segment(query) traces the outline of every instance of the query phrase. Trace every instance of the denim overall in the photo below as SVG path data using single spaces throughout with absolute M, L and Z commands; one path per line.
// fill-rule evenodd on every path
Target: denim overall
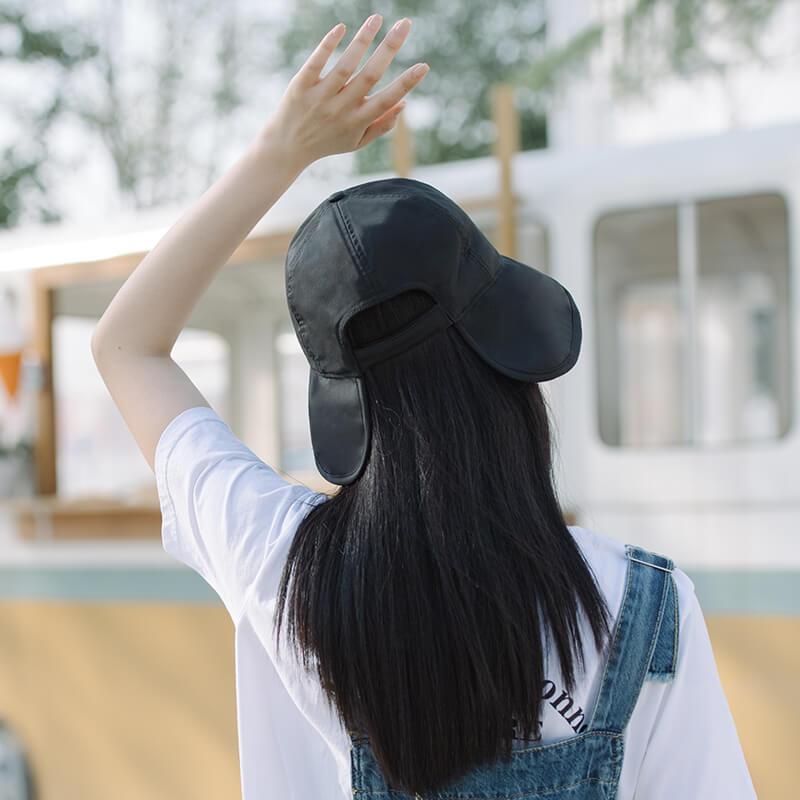
M 549 800 L 587 800 L 616 798 L 624 751 L 624 730 L 631 716 L 644 680 L 668 681 L 674 677 L 678 648 L 678 615 L 677 594 L 672 574 L 673 562 L 661 556 L 626 545 L 628 563 L 626 587 L 620 613 L 609 648 L 608 656 L 593 715 L 586 730 L 579 735 L 553 744 L 525 747 L 513 750 L 509 761 L 500 760 L 475 767 L 463 776 L 434 793 L 414 796 L 419 800 L 508 800 L 541 796 Z M 351 731 L 351 769 L 353 797 L 357 800 L 412 800 L 411 796 L 389 786 L 380 771 L 367 737 Z

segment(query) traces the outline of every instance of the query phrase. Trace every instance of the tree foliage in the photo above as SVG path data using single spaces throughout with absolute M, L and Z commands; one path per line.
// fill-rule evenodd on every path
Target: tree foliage
M 76 104 L 79 117 L 111 158 L 119 191 L 126 205 L 138 209 L 179 201 L 193 192 L 200 192 L 215 177 L 224 155 L 232 117 L 245 100 L 241 85 L 241 54 L 245 49 L 243 38 L 246 22 L 239 17 L 237 2 L 219 4 L 209 0 L 149 0 L 127 4 L 117 1 L 105 5 L 98 17 L 100 52 L 96 61 L 92 89 L 82 93 Z M 130 14 L 136 13 L 137 24 L 149 33 L 147 51 L 132 53 L 128 43 L 118 37 Z
M 50 93 L 47 102 L 23 96 L 15 99 L 14 116 L 23 135 L 0 143 L 0 227 L 10 227 L 21 221 L 56 221 L 63 215 L 56 198 L 57 183 L 91 158 L 114 176 L 120 205 L 136 209 L 179 201 L 206 188 L 217 174 L 232 142 L 236 113 L 248 95 L 243 86 L 243 63 L 252 58 L 255 38 L 264 34 L 258 18 L 242 18 L 237 0 L 219 4 L 211 0 L 112 0 L 86 5 L 84 17 L 72 24 L 57 24 L 45 0 L 29 0 L 23 6 L 0 9 L 0 63 L 25 73 L 26 82 Z M 60 164 L 56 139 L 65 125 L 86 143 L 82 151 Z M 131 29 L 138 31 L 141 41 L 131 43 Z M 251 92 L 249 98 L 258 100 L 258 92 Z
M 415 126 L 415 159 L 422 165 L 489 154 L 494 136 L 490 107 L 490 90 L 494 84 L 507 81 L 523 67 L 541 54 L 545 40 L 545 5 L 543 0 L 510 0 L 498 3 L 466 3 L 461 0 L 442 0 L 434 4 L 413 0 L 355 0 L 347 5 L 345 16 L 341 7 L 326 0 L 296 0 L 280 37 L 281 67 L 293 72 L 300 66 L 318 40 L 339 21 L 348 25 L 347 42 L 372 12 L 381 12 L 384 22 L 375 46 L 393 23 L 406 15 L 412 20 L 412 32 L 384 79 L 375 89 L 380 89 L 402 70 L 419 61 L 430 63 L 431 71 L 410 97 L 407 113 L 416 105 L 420 116 L 428 119 Z M 521 92 L 518 98 L 523 148 L 542 147 L 546 142 L 544 114 L 529 92 Z M 389 168 L 387 139 L 383 137 L 357 153 L 360 172 Z
M 416 162 L 424 164 L 488 154 L 494 135 L 490 109 L 490 87 L 500 82 L 516 83 L 523 150 L 546 145 L 545 115 L 551 93 L 590 65 L 599 48 L 612 57 L 612 76 L 618 96 L 641 94 L 669 76 L 723 75 L 733 64 L 762 59 L 762 33 L 778 9 L 791 0 L 629 0 L 620 15 L 594 23 L 555 49 L 546 49 L 546 0 L 501 0 L 495 4 L 444 0 L 434 4 L 413 0 L 352 0 L 343 8 L 328 0 L 293 0 L 278 26 L 251 0 L 97 0 L 83 5 L 85 16 L 56 15 L 51 0 L 0 0 L 0 111 L 6 112 L 10 134 L 0 141 L 0 227 L 10 227 L 22 220 L 57 221 L 62 213 L 57 197 L 58 183 L 89 158 L 109 164 L 123 205 L 138 208 L 178 201 L 201 191 L 216 177 L 224 161 L 248 134 L 248 120 L 268 114 L 260 91 L 266 76 L 288 79 L 335 22 L 347 22 L 349 39 L 363 20 L 376 10 L 385 17 L 381 35 L 402 15 L 413 19 L 413 32 L 377 90 L 413 62 L 427 61 L 432 71 L 410 97 L 406 115 L 414 124 Z M 362 172 L 389 168 L 388 141 L 383 137 L 357 153 L 357 167 Z M 86 144 L 72 163 L 59 164 L 58 136 L 65 124 L 80 128 Z M 148 37 L 133 54 L 122 34 L 133 28 Z M 35 91 L 13 93 L 17 86 L 35 86 Z
M 42 68 L 56 74 L 57 78 L 49 82 L 49 91 L 39 90 L 36 97 L 5 97 L 5 111 L 14 119 L 16 130 L 24 133 L 0 144 L 0 228 L 14 226 L 22 215 L 45 222 L 59 220 L 60 213 L 48 187 L 47 167 L 51 160 L 47 146 L 47 137 L 50 130 L 68 109 L 67 99 L 71 74 L 79 67 L 97 56 L 98 48 L 94 41 L 75 25 L 41 26 L 29 20 L 27 10 L 7 4 L 0 8 L 0 70 L 7 75 L 10 65 L 25 65 L 31 69 Z

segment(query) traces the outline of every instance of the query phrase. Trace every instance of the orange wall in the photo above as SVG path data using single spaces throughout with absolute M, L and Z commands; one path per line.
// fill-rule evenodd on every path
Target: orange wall
M 240 797 L 235 714 L 233 627 L 223 607 L 134 604 L 124 605 L 24 603 L 0 603 L 0 714 L 11 723 L 29 749 L 42 800 L 174 800 L 178 798 L 217 800 Z
M 219 800 L 240 798 L 235 714 L 233 628 L 223 607 L 209 605 L 0 602 L 0 716 L 10 722 L 29 749 L 42 800 L 175 800 Z M 794 792 L 797 748 L 800 743 L 800 687 L 800 618 L 711 617 L 709 627 L 719 669 L 760 800 L 786 800 Z
M 787 800 L 797 796 L 797 760 L 800 744 L 800 617 L 732 617 L 709 617 L 707 622 L 719 673 L 734 719 L 759 800 Z

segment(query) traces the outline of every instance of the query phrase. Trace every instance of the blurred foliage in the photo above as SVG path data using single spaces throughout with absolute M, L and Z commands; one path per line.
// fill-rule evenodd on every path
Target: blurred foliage
M 46 171 L 50 159 L 46 143 L 47 134 L 56 122 L 68 109 L 66 98 L 68 76 L 75 68 L 98 54 L 97 44 L 75 25 L 41 27 L 30 22 L 23 7 L 14 7 L 7 2 L 0 6 L 0 67 L 13 62 L 48 66 L 58 74 L 44 100 L 25 98 L 25 102 L 6 100 L 19 125 L 28 135 L 0 146 L 0 229 L 15 226 L 22 212 L 42 222 L 57 221 L 61 215 L 48 191 Z
M 591 55 L 610 38 L 613 52 L 612 78 L 615 94 L 620 98 L 640 96 L 665 79 L 672 77 L 694 78 L 706 74 L 722 76 L 729 68 L 745 61 L 762 60 L 760 37 L 776 10 L 794 0 L 632 0 L 624 13 L 583 30 L 559 47 L 551 50 L 517 76 L 520 83 L 537 92 L 551 92 L 571 76 L 577 75 L 589 65 Z
M 245 101 L 241 85 L 241 58 L 247 21 L 240 18 L 237 2 L 217 3 L 212 0 L 145 0 L 134 3 L 111 0 L 98 13 L 100 52 L 96 60 L 95 91 L 83 93 L 78 103 L 77 114 L 104 146 L 112 161 L 118 188 L 127 206 L 138 209 L 179 201 L 194 193 L 200 193 L 218 174 L 234 113 Z M 132 56 L 120 33 L 133 18 L 150 35 L 146 53 Z
M 490 106 L 491 86 L 506 81 L 539 56 L 545 45 L 545 0 L 512 0 L 496 3 L 473 3 L 460 0 L 441 0 L 435 4 L 414 0 L 353 0 L 344 8 L 327 0 L 296 0 L 280 36 L 282 60 L 278 66 L 296 72 L 325 33 L 341 20 L 349 27 L 344 42 L 348 43 L 366 18 L 376 11 L 383 15 L 383 24 L 370 53 L 393 24 L 405 15 L 412 20 L 412 32 L 382 81 L 372 92 L 380 90 L 404 69 L 421 60 L 430 64 L 431 70 L 407 102 L 424 105 L 431 121 L 413 128 L 416 163 L 426 164 L 487 155 L 494 137 Z M 517 96 L 523 149 L 546 146 L 545 112 L 530 92 L 522 91 Z M 388 139 L 384 136 L 356 153 L 360 173 L 389 169 Z M 342 44 L 329 63 L 333 64 L 346 45 Z
M 252 131 L 247 126 L 264 106 L 261 92 L 269 72 L 291 77 L 325 33 L 339 20 L 348 24 L 347 42 L 364 19 L 376 10 L 385 18 L 378 42 L 395 20 L 407 15 L 414 23 L 411 35 L 376 91 L 413 63 L 427 61 L 432 70 L 410 97 L 406 115 L 414 120 L 415 158 L 421 165 L 489 154 L 494 135 L 490 109 L 490 87 L 500 82 L 516 83 L 522 149 L 546 146 L 546 109 L 555 90 L 587 68 L 602 45 L 618 96 L 641 94 L 668 76 L 723 75 L 732 64 L 761 59 L 760 36 L 777 9 L 792 0 L 629 0 L 622 14 L 589 26 L 555 49 L 546 49 L 546 10 L 551 0 L 508 0 L 494 4 L 446 0 L 433 4 L 415 0 L 351 0 L 345 9 L 329 0 L 296 0 L 288 3 L 277 25 L 255 0 L 91 0 L 82 4 L 80 16 L 47 0 L 0 0 L 0 66 L 12 78 L 0 80 L 0 95 L 15 132 L 0 143 L 0 227 L 10 227 L 22 220 L 55 221 L 62 215 L 55 195 L 65 171 L 90 158 L 110 164 L 123 204 L 136 209 L 179 201 L 203 191 Z M 388 139 L 384 136 L 356 154 L 359 172 L 389 169 Z M 79 144 L 71 163 L 62 163 L 61 134 L 66 127 Z M 12 91 L 22 68 L 32 76 L 20 84 L 36 89 L 15 95 Z M 127 38 L 134 30 L 138 51 Z
M 263 34 L 257 19 L 242 19 L 237 0 L 221 4 L 208 0 L 99 0 L 84 7 L 84 16 L 67 25 L 52 21 L 70 17 L 65 8 L 57 10 L 43 0 L 0 0 L 0 63 L 26 69 L 37 91 L 14 99 L 13 114 L 17 128 L 26 135 L 0 141 L 0 227 L 12 227 L 20 221 L 58 221 L 63 214 L 54 195 L 60 178 L 89 158 L 111 166 L 122 205 L 137 209 L 178 201 L 203 190 L 217 176 L 230 141 L 235 112 L 244 103 L 242 69 L 247 37 Z M 65 128 L 84 146 L 71 158 L 59 159 L 56 141 Z M 131 42 L 128 31 L 137 30 L 140 42 Z M 46 102 L 42 102 L 41 93 L 50 93 Z
M 11 447 L 0 443 L 0 458 L 12 459 L 18 459 L 26 461 L 30 461 L 33 457 L 34 445 L 32 441 L 25 440 L 17 443 Z

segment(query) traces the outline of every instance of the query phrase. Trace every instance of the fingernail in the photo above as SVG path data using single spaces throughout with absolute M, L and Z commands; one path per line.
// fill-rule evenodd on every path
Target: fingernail
M 338 23 L 329 33 L 329 35 L 337 35 L 343 31 L 344 27 L 345 27 L 343 23 Z
M 393 28 L 393 31 L 400 33 L 405 33 L 409 30 L 410 26 L 410 20 L 404 18 L 396 23 Z
M 415 66 L 412 73 L 415 77 L 419 77 L 427 73 L 429 69 L 429 65 L 422 63 Z
M 374 30 L 380 27 L 381 21 L 381 15 L 377 14 L 373 14 L 369 19 L 367 24 L 368 28 Z

